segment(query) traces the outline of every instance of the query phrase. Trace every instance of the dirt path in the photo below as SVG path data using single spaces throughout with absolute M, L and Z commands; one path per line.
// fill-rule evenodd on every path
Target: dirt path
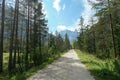
M 60 58 L 45 68 L 39 71 L 35 74 L 26 80 L 95 80 L 90 74 L 88 70 L 87 72 L 87 70 L 83 64 L 82 64 L 77 56 L 76 52 L 73 50 L 71 50 L 65 54 Z

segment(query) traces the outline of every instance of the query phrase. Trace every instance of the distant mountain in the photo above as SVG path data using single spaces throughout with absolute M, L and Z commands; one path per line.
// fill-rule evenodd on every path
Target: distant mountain
M 72 43 L 72 41 L 77 39 L 78 35 L 78 31 L 77 30 L 73 31 L 67 30 L 63 30 L 65 31 L 61 31 L 60 33 L 63 38 L 64 38 L 66 33 L 67 33 L 68 36 L 71 43 Z

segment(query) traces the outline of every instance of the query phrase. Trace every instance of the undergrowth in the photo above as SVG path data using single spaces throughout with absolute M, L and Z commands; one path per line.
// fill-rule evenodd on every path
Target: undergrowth
M 85 64 L 87 68 L 95 78 L 97 80 L 120 80 L 120 60 L 118 59 L 103 59 L 105 60 L 100 59 L 93 55 L 88 53 L 83 52 L 79 50 L 76 50 L 77 53 L 81 61 L 81 62 Z

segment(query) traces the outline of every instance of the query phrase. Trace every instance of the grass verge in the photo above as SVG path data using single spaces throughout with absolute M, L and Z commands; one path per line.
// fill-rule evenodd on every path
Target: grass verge
M 60 56 L 57 55 L 53 58 L 49 58 L 47 61 L 40 65 L 35 67 L 33 67 L 29 70 L 21 74 L 19 74 L 19 73 L 12 77 L 11 80 L 25 80 L 29 77 L 35 73 L 39 70 L 43 69 L 45 67 L 49 64 L 50 64 L 60 57 Z
M 86 53 L 79 50 L 75 50 L 77 53 L 82 63 L 84 63 L 86 67 L 91 73 L 95 78 L 97 80 L 120 80 L 120 71 L 119 73 L 120 69 L 120 67 L 119 69 L 120 65 L 120 61 L 115 59 L 108 59 L 104 60 L 100 59 L 95 56 L 91 54 Z
M 44 63 L 38 66 L 34 67 L 33 67 L 27 71 L 26 71 L 22 73 L 16 73 L 16 75 L 12 76 L 14 77 L 9 78 L 8 71 L 6 71 L 6 68 L 3 73 L 0 74 L 0 80 L 25 80 L 29 77 L 35 73 L 39 70 L 42 69 L 56 60 L 61 57 L 60 55 L 56 55 L 52 57 L 47 59 Z M 64 54 L 63 52 L 61 55 Z M 4 57 L 6 58 L 6 56 Z M 6 59 L 4 60 L 6 61 Z M 7 66 L 7 65 L 6 64 L 6 66 Z
M 10 79 L 13 80 L 25 80 L 29 77 L 34 74 L 39 70 L 43 69 L 44 68 L 59 58 L 60 58 L 60 55 L 55 55 L 55 56 L 51 58 L 47 58 L 49 59 L 47 60 L 42 64 L 38 66 L 34 67 L 33 67 L 29 70 L 28 71 L 23 73 L 24 74 L 17 74 Z

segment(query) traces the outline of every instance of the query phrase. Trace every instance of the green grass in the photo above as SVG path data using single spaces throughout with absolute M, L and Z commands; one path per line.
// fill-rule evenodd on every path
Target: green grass
M 25 80 L 29 77 L 35 73 L 39 70 L 42 69 L 53 62 L 61 56 L 56 55 L 56 56 L 53 57 L 55 58 L 49 58 L 47 61 L 40 65 L 35 67 L 33 67 L 29 70 L 28 71 L 21 74 L 17 74 L 10 79 L 13 80 Z
M 0 74 L 0 80 L 9 80 L 9 76 L 7 75 L 8 71 L 6 70 L 7 68 L 8 62 L 8 58 L 9 54 L 7 53 L 3 53 L 3 68 L 4 72 Z
M 8 61 L 9 57 L 8 59 L 9 55 L 8 53 L 3 53 L 3 69 L 6 70 L 7 69 Z
M 7 68 L 8 62 L 8 58 L 9 54 L 8 53 L 4 53 L 3 58 L 4 65 L 5 69 L 4 67 L 4 72 L 0 74 L 0 80 L 25 80 L 30 76 L 37 72 L 39 70 L 45 67 L 53 62 L 61 56 L 59 55 L 54 55 L 53 57 L 49 58 L 42 64 L 38 66 L 34 67 L 33 67 L 27 71 L 26 71 L 22 73 L 16 73 L 16 75 L 15 75 L 10 78 L 8 74 Z M 63 52 L 62 54 L 64 54 Z
M 104 60 L 100 59 L 93 55 L 88 53 L 83 52 L 79 50 L 76 50 L 77 53 L 82 63 L 84 63 L 87 68 L 95 78 L 97 80 L 120 80 L 120 75 L 119 77 L 120 74 L 118 69 L 120 69 L 119 66 L 120 68 L 120 61 L 115 64 L 116 59 L 115 61 L 115 59 L 108 59 Z
M 7 53 L 3 53 L 3 63 L 8 63 L 8 58 L 9 54 Z

